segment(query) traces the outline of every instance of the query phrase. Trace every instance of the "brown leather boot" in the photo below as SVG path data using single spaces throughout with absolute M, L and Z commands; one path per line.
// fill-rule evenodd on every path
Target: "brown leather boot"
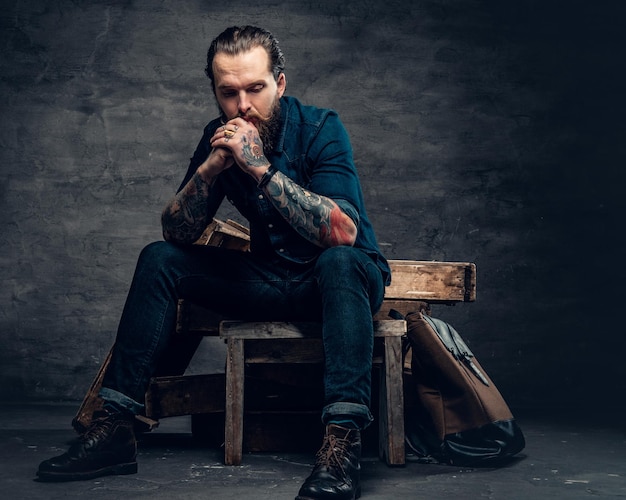
M 296 500 L 330 499 L 337 500 L 354 500 L 360 497 L 360 472 L 361 440 L 359 430 L 346 428 L 333 424 L 326 426 L 326 434 L 321 448 L 316 455 L 316 462 L 313 470 L 300 489 Z
M 40 464 L 37 474 L 39 481 L 63 481 L 84 480 L 106 475 L 119 474 L 130 474 L 138 472 L 136 459 L 137 449 L 133 426 L 134 416 L 104 411 L 95 416 L 88 429 L 71 446 L 67 452 L 61 455 L 44 461 Z

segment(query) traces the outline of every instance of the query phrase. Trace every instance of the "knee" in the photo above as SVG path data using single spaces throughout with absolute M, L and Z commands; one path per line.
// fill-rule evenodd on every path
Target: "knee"
M 383 300 L 384 292 L 384 286 L 381 273 L 375 262 L 362 250 L 347 246 L 339 246 L 327 249 L 320 256 L 316 264 L 316 278 L 321 291 L 343 291 L 357 294 L 361 293 L 369 297 L 371 311 L 377 310 Z
M 316 264 L 316 273 L 319 279 L 327 283 L 343 284 L 351 287 L 359 277 L 367 279 L 363 268 L 364 264 L 362 251 L 349 246 L 337 246 L 325 250 L 320 256 Z
M 177 256 L 180 252 L 179 248 L 172 244 L 164 241 L 157 241 L 147 245 L 140 253 L 137 266 L 140 268 L 144 268 L 148 267 L 154 269 L 158 269 L 169 266 L 167 265 L 178 257 Z
M 326 249 L 319 257 L 317 263 L 317 267 L 321 269 L 328 269 L 340 272 L 351 268 L 360 261 L 359 256 L 360 250 L 350 246 L 337 246 Z

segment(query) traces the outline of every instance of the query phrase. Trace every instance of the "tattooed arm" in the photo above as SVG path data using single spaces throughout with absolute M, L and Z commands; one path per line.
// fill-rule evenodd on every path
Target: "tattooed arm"
M 194 243 L 200 236 L 210 221 L 208 213 L 208 204 L 212 186 L 216 177 L 219 173 L 233 164 L 232 157 L 228 151 L 220 148 L 214 148 L 186 185 L 176 194 L 163 210 L 161 218 L 164 240 L 184 244 Z
M 299 234 L 315 244 L 324 248 L 341 245 L 352 246 L 356 240 L 357 228 L 352 219 L 342 211 L 336 203 L 330 198 L 318 195 L 303 188 L 281 172 L 275 171 L 263 187 L 270 200 L 281 214 Z
M 323 248 L 341 245 L 352 246 L 356 240 L 357 228 L 352 219 L 342 211 L 332 199 L 306 190 L 282 173 L 273 170 L 264 154 L 263 147 L 257 128 L 241 118 L 234 118 L 218 129 L 211 140 L 211 147 L 227 149 L 231 153 L 234 162 L 258 182 L 276 208 L 292 227 L 302 236 L 311 242 Z
M 161 217 L 164 240 L 182 243 L 192 243 L 198 239 L 208 224 L 207 215 L 207 202 L 210 186 L 197 171 L 186 185 L 168 204 L 163 211 Z

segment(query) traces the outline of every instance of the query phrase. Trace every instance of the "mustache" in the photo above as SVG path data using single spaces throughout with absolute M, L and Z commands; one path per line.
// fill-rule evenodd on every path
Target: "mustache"
M 271 117 L 271 115 L 267 116 L 263 116 L 255 112 L 249 112 L 241 114 L 237 116 L 249 122 L 254 122 L 258 123 L 261 122 L 261 123 L 269 121 Z
M 252 122 L 261 123 L 268 122 L 272 117 L 271 115 L 266 117 L 254 112 L 249 112 L 247 113 L 240 113 L 236 115 L 237 118 L 241 118 L 248 122 Z M 225 113 L 221 112 L 220 115 L 220 122 L 223 126 L 230 120 Z

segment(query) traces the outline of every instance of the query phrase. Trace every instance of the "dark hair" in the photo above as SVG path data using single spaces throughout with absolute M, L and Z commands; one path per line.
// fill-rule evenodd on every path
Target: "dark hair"
M 264 48 L 268 54 L 271 66 L 270 68 L 276 81 L 280 74 L 284 71 L 285 63 L 284 57 L 277 41 L 269 31 L 253 26 L 242 26 L 244 27 L 233 26 L 225 30 L 213 40 L 207 52 L 207 65 L 205 69 L 205 73 L 209 78 L 214 91 L 215 91 L 213 67 L 212 66 L 214 58 L 217 53 L 225 53 L 231 55 L 237 55 L 248 51 L 255 47 L 259 46 Z

